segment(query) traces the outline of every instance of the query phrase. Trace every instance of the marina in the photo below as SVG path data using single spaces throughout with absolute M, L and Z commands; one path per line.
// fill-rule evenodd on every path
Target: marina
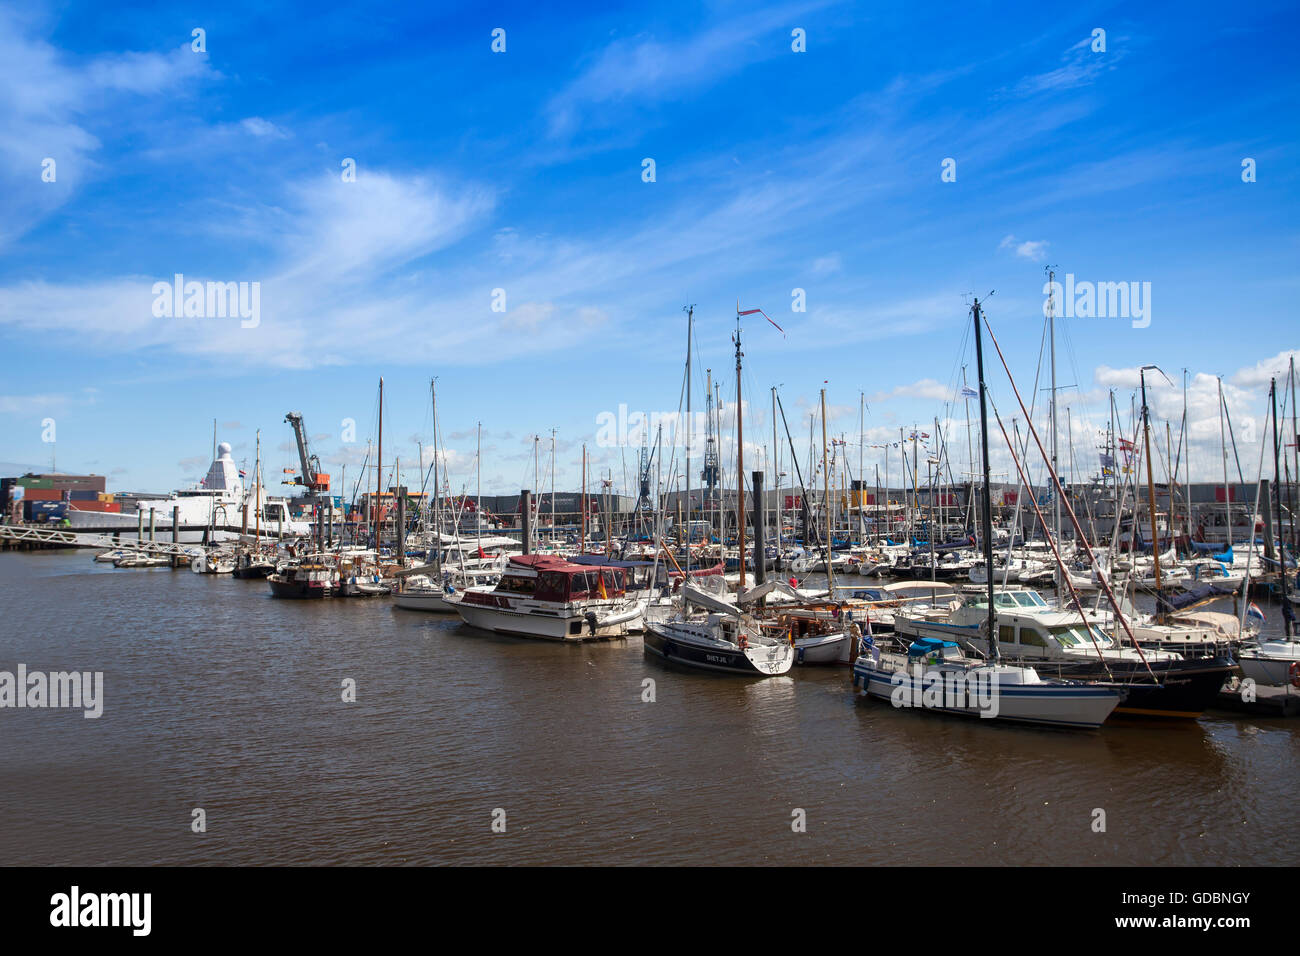
M 0 838 L 7 861 L 28 863 L 227 864 L 665 863 L 890 865 L 904 852 L 897 839 L 856 835 L 847 823 L 869 813 L 874 829 L 906 832 L 908 859 L 938 861 L 964 849 L 996 865 L 1032 865 L 1050 857 L 1090 865 L 1206 865 L 1247 856 L 1259 866 L 1288 866 L 1298 818 L 1290 795 L 1300 769 L 1295 720 L 1212 710 L 1172 732 L 1159 722 L 1125 721 L 1094 731 L 1039 729 L 965 717 L 919 715 L 879 701 L 855 700 L 847 667 L 798 667 L 778 678 L 734 678 L 660 664 L 645 655 L 640 637 L 566 645 L 501 636 L 470 628 L 454 617 L 401 610 L 383 601 L 290 602 L 271 598 L 263 583 L 167 570 L 120 572 L 73 551 L 0 554 L 0 587 L 10 614 L 9 655 L 46 666 L 92 666 L 105 672 L 104 716 L 95 721 L 28 710 L 7 712 L 0 811 L 10 823 Z M 220 842 L 175 839 L 175 818 L 199 804 L 223 822 Z M 485 821 L 496 806 L 510 813 L 510 842 L 494 841 Z M 738 804 L 751 808 L 745 835 L 717 823 Z M 788 839 L 792 809 L 808 812 L 806 839 Z M 340 681 L 357 680 L 355 710 L 340 710 Z M 47 609 L 71 590 L 80 600 L 53 623 Z M 1107 808 L 1108 833 L 1089 830 L 1090 813 Z M 643 702 L 645 679 L 655 680 L 655 702 Z
M 134 681 L 180 681 L 179 740 L 216 717 L 179 652 L 232 655 L 208 674 L 216 683 L 256 681 L 242 703 L 281 721 L 245 773 L 268 795 L 245 808 L 255 829 L 284 785 L 261 761 L 356 760 L 383 778 L 384 805 L 391 808 L 411 770 L 386 763 L 419 747 L 453 767 L 438 813 L 466 814 L 483 773 L 508 789 L 543 834 L 563 825 L 517 788 L 571 767 L 584 815 L 602 820 L 598 833 L 538 859 L 690 860 L 699 820 L 669 837 L 602 806 L 595 794 L 621 780 L 626 811 L 676 819 L 702 811 L 707 794 L 662 787 L 636 769 L 646 759 L 672 762 L 679 785 L 719 758 L 727 779 L 756 784 L 770 802 L 790 783 L 831 819 L 843 814 L 844 760 L 861 767 L 891 753 L 914 778 L 918 761 L 1014 752 L 1037 768 L 1012 789 L 1041 785 L 1041 754 L 1065 761 L 1053 774 L 1075 800 L 1116 802 L 1115 755 L 1161 777 L 1160 799 L 1141 787 L 1143 828 L 1164 808 L 1185 821 L 1188 799 L 1292 804 L 1300 676 L 1294 627 L 1296 529 L 1284 504 L 1295 491 L 1279 452 L 1271 484 L 1261 471 L 1245 541 L 1226 523 L 1224 541 L 1208 539 L 1189 497 L 1161 523 L 1150 468 L 1136 450 L 1119 478 L 1068 488 L 1032 424 L 1018 451 L 989 400 L 983 338 L 1003 354 L 976 301 L 971 308 L 980 454 L 961 464 L 973 479 L 950 493 L 933 480 L 950 450 L 938 443 L 927 500 L 902 488 L 884 511 L 834 452 L 824 427 L 805 464 L 823 488 L 795 485 L 785 514 L 777 474 L 745 470 L 739 419 L 734 468 L 719 457 L 725 425 L 710 403 L 702 469 L 685 441 L 681 497 L 641 454 L 640 496 L 619 496 L 608 478 L 585 484 L 561 522 L 556 488 L 523 489 L 513 502 L 441 493 L 453 483 L 433 399 L 432 458 L 414 493 L 394 466 L 384 482 L 382 379 L 377 395 L 374 477 L 357 477 L 351 500 L 333 496 L 296 412 L 286 416 L 299 450 L 298 497 L 265 497 L 259 432 L 254 477 L 246 484 L 227 443 L 213 439 L 214 458 L 200 489 L 152 499 L 87 532 L 71 521 L 0 524 L 0 539 L 42 550 L 1 555 L 6 588 L 76 591 L 75 610 L 41 614 L 45 599 L 13 599 L 23 646 L 38 660 L 106 636 L 108 688 L 126 684 L 121 720 L 135 725 L 160 704 L 135 709 Z M 389 809 L 393 828 L 379 844 L 331 836 L 327 850 L 293 846 L 286 830 L 256 841 L 261 862 L 329 862 L 344 845 L 371 862 L 493 861 L 482 847 L 413 850 L 401 809 Z M 1205 863 L 1241 837 L 1235 814 L 1214 824 L 1215 838 L 1149 845 L 1133 824 L 1087 850 L 1077 861 Z M 326 751 L 289 743 L 325 729 L 332 682 L 362 721 Z M 1026 863 L 1037 853 L 1081 852 L 1057 833 L 1002 852 L 1001 862 Z M 995 494 L 990 440 L 1000 432 L 1021 485 Z M 54 814 L 8 791 L 0 797 L 46 841 Z M 763 860 L 840 859 L 844 850 L 813 840 L 796 855 L 763 851 Z M 694 314 L 688 307 L 683 405 L 691 422 Z M 698 708 L 737 708 L 712 731 L 686 730 Z M 502 748 L 524 747 L 549 769 L 518 777 L 518 751 L 501 767 Z M 935 806 L 988 786 L 958 772 Z M 55 475 L 9 481 L 11 490 L 86 481 Z M 1030 456 L 1036 444 L 1050 495 L 1029 483 Z M 1254 748 L 1261 743 L 1279 764 L 1260 782 Z M 265 696 L 287 692 L 306 710 L 298 719 Z M 81 609 L 119 622 L 86 628 L 74 624 Z M 1152 427 L 1144 401 L 1131 426 L 1147 442 Z M 594 706 L 607 721 L 571 744 Z M 1285 403 L 1274 380 L 1269 402 L 1289 428 Z M 743 357 L 739 308 L 733 342 L 739 382 Z M 151 812 L 129 786 L 124 796 L 134 815 Z M 936 825 L 935 842 L 970 838 Z M 589 751 L 614 731 L 619 747 Z M 313 800 L 339 794 L 319 780 Z M 631 744 L 649 733 L 654 756 Z M 1143 538 L 1141 517 L 1165 539 Z M 1165 788 L 1162 767 L 1185 788 Z M 417 702 L 403 689 L 429 684 Z M 113 590 L 110 613 L 96 592 Z M 728 490 L 727 474 L 749 479 Z M 759 769 L 773 752 L 781 767 Z
M 5 930 L 185 946 L 195 937 L 372 943 L 388 930 L 428 931 L 441 903 L 464 919 L 554 926 L 554 904 L 530 886 L 537 870 L 563 867 L 568 899 L 645 896 L 724 896 L 725 869 L 796 867 L 800 896 L 912 902 L 921 941 L 936 903 L 1026 939 L 1211 929 L 1213 946 L 1259 946 L 1239 931 L 1283 925 L 1284 870 L 1300 855 L 1300 350 L 1295 314 L 1299 133 L 1285 118 L 1300 89 L 1291 48 L 1300 8 L 1265 2 L 1234 18 L 1206 8 L 867 5 L 856 0 L 592 6 L 393 4 L 377 9 L 267 2 L 191 8 L 38 1 L 0 8 L 0 354 L 0 863 L 28 870 L 0 900 Z M 458 867 L 456 891 L 430 890 L 431 867 Z

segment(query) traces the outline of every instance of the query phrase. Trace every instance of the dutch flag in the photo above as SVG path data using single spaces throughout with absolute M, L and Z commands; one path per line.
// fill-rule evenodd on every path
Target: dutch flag
M 1248 605 L 1246 617 L 1262 624 L 1266 622 L 1266 617 L 1258 605 L 1253 602 Z

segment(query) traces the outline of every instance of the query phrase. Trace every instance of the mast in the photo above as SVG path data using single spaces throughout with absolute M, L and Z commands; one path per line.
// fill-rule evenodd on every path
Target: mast
M 865 392 L 860 390 L 859 461 L 858 486 L 856 499 L 858 507 L 858 529 L 859 545 L 863 545 L 865 541 L 865 523 L 864 510 L 865 488 L 864 456 L 865 430 Z
M 254 477 L 254 487 L 255 493 L 254 500 L 255 522 L 255 550 L 260 548 L 260 509 L 259 504 L 261 488 L 260 479 L 260 428 L 256 432 L 256 451 Z
M 533 493 L 537 496 L 535 500 L 530 500 L 529 526 L 532 534 L 529 544 L 531 552 L 536 550 L 535 542 L 538 537 L 536 526 L 536 520 L 540 502 L 540 489 L 538 483 L 539 470 L 540 436 L 534 434 L 534 472 Z
M 587 483 L 586 471 L 587 463 L 586 443 L 584 442 L 582 449 L 582 470 L 581 505 L 582 511 L 580 525 L 580 554 L 585 554 L 585 542 L 588 516 Z
M 988 616 L 987 620 L 990 655 L 995 663 L 1000 660 L 1000 649 L 998 639 L 994 598 L 993 541 L 991 510 L 991 485 L 985 375 L 983 363 L 979 300 L 974 298 L 972 309 L 974 323 L 976 356 L 979 391 L 982 463 L 984 486 L 981 510 L 984 552 L 986 567 Z
M 1293 355 L 1290 361 L 1288 376 L 1288 385 L 1291 392 L 1292 408 L 1292 428 L 1293 446 L 1296 462 L 1296 477 L 1300 480 L 1300 428 L 1296 419 L 1295 372 Z M 1292 499 L 1292 481 L 1288 480 L 1287 487 L 1288 518 L 1290 530 L 1290 537 L 1293 551 L 1296 543 L 1295 526 L 1295 506 Z M 1283 415 L 1285 415 L 1286 396 L 1282 395 L 1281 404 Z M 1283 575 L 1283 595 L 1287 594 L 1284 568 Z M 1285 461 L 1284 444 L 1282 448 L 1283 461 Z
M 378 432 L 378 440 L 375 519 L 374 546 L 377 556 L 380 548 L 380 539 L 382 528 L 382 441 L 383 419 L 383 377 L 379 381 Z
M 481 544 L 483 512 L 481 490 L 481 421 L 476 423 L 476 505 L 475 509 L 476 531 L 476 540 L 481 554 L 482 548 Z
M 692 414 L 691 405 L 692 382 L 691 377 L 692 368 L 693 326 L 693 304 L 684 308 L 688 317 L 688 329 L 686 367 L 686 416 L 685 487 L 686 509 L 685 574 L 682 587 L 684 613 L 689 613 L 689 601 L 686 595 L 686 589 L 689 584 L 691 551 L 690 546 L 690 509 L 691 467 L 690 463 Z
M 737 514 L 739 550 L 739 590 L 743 592 L 745 588 L 745 550 L 746 546 L 745 529 L 744 467 L 743 448 L 743 408 L 741 391 L 742 355 L 740 332 L 740 314 L 737 306 L 737 327 L 734 339 L 736 351 L 736 384 L 737 404 L 736 409 L 737 431 L 737 452 L 738 470 L 737 474 L 738 496 Z
M 1295 358 L 1292 354 L 1288 376 L 1291 393 L 1292 415 L 1293 458 L 1295 463 L 1295 471 L 1296 479 L 1300 481 L 1300 421 L 1297 417 L 1297 403 L 1296 394 L 1297 384 L 1295 374 Z M 1295 508 L 1291 509 L 1292 541 L 1295 546 Z
M 1143 366 L 1140 372 L 1143 429 L 1147 472 L 1147 480 L 1149 500 L 1149 512 L 1151 524 L 1152 547 L 1157 604 L 1157 622 L 1163 623 L 1161 584 L 1161 569 L 1159 551 L 1159 540 L 1156 511 L 1150 438 L 1149 417 L 1145 383 L 1145 371 L 1156 366 Z M 1139 526 L 1135 513 L 1135 529 Z
M 438 447 L 438 423 L 436 409 L 436 378 L 430 380 L 430 387 L 433 430 L 433 450 L 434 502 L 433 522 L 434 534 L 434 549 L 436 556 L 435 564 L 440 577 L 436 580 L 441 581 L 441 564 L 442 558 L 440 508 L 441 498 L 441 483 L 439 470 Z
M 772 389 L 772 484 L 776 484 L 776 560 L 776 567 L 781 568 L 781 524 L 785 524 L 781 518 L 781 446 L 776 444 L 776 385 Z
M 1292 636 L 1292 626 L 1291 615 L 1286 613 L 1289 598 L 1287 582 L 1287 551 L 1285 541 L 1286 535 L 1283 528 L 1281 476 L 1279 452 L 1278 420 L 1276 390 L 1276 379 L 1271 379 L 1269 400 L 1272 413 L 1272 436 L 1275 473 L 1273 490 L 1277 501 L 1277 523 L 1279 570 L 1286 634 L 1288 638 Z M 1285 410 L 1285 397 L 1281 403 Z
M 1217 380 L 1219 403 L 1219 411 L 1221 442 L 1221 458 L 1223 471 L 1224 487 L 1225 520 L 1228 549 L 1232 549 L 1231 504 L 1231 491 L 1228 482 L 1227 446 L 1224 428 L 1222 381 L 1221 376 Z
M 551 515 L 552 519 L 551 532 L 552 543 L 556 540 L 555 535 L 556 516 L 555 499 L 556 494 L 555 477 L 556 428 L 552 427 L 551 458 Z
M 1051 438 L 1050 450 L 1051 454 L 1051 468 L 1053 475 L 1059 475 L 1058 456 L 1058 427 L 1055 334 L 1054 299 L 1054 271 L 1049 266 L 1049 292 L 1048 311 L 1051 375 L 1050 408 Z M 1059 546 L 1061 539 L 1061 519 L 1060 494 L 1053 494 L 1053 533 Z M 1055 596 L 1059 606 L 1062 597 L 1061 578 L 1059 565 L 1053 565 Z
M 823 458 L 823 463 L 825 502 L 824 510 L 827 516 L 826 553 L 826 570 L 828 590 L 827 595 L 828 599 L 833 600 L 833 583 L 832 549 L 833 529 L 830 524 L 830 491 L 829 480 L 830 466 L 827 460 L 825 387 L 820 391 L 821 407 Z

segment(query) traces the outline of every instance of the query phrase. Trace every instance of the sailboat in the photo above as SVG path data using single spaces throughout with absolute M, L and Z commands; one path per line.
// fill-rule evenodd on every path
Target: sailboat
M 981 503 L 982 535 L 987 582 L 987 617 L 983 625 L 990 652 L 988 661 L 966 657 L 955 640 L 924 638 L 912 642 L 905 647 L 887 650 L 876 646 L 868 637 L 865 652 L 854 664 L 853 681 L 867 696 L 889 700 L 896 706 L 1042 725 L 1091 729 L 1099 728 L 1120 702 L 1122 693 L 1112 688 L 1072 681 L 1043 679 L 1033 667 L 1003 663 L 1000 653 L 994 595 L 993 540 L 990 494 L 991 480 L 988 433 L 987 392 L 984 373 L 979 299 L 975 299 L 972 308 L 979 387 L 984 490 Z
M 767 677 L 788 673 L 795 663 L 796 653 L 785 628 L 763 624 L 734 605 L 690 585 L 690 485 L 691 361 L 693 326 L 693 307 L 687 307 L 688 327 L 686 377 L 686 487 L 688 543 L 686 551 L 681 611 L 668 620 L 646 620 L 643 639 L 644 651 L 666 660 L 705 671 Z M 740 399 L 742 359 L 738 308 L 736 333 L 737 411 L 738 432 L 743 406 Z M 743 498 L 738 513 L 740 553 L 744 553 L 744 513 Z M 743 482 L 743 457 L 738 457 L 737 478 Z M 744 564 L 740 561 L 741 586 L 744 590 Z M 738 456 L 743 456 L 743 441 L 738 438 Z M 692 613 L 692 605 L 706 613 Z

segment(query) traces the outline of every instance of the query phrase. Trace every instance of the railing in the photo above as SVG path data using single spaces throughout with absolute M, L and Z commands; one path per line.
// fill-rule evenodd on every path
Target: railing
M 159 555 L 176 555 L 193 556 L 203 554 L 205 549 L 197 545 L 143 540 L 139 541 L 123 541 L 113 536 L 84 534 L 63 530 L 53 530 L 17 525 L 0 525 L 0 538 L 42 544 L 53 544 L 100 549 L 121 549 L 136 553 Z

